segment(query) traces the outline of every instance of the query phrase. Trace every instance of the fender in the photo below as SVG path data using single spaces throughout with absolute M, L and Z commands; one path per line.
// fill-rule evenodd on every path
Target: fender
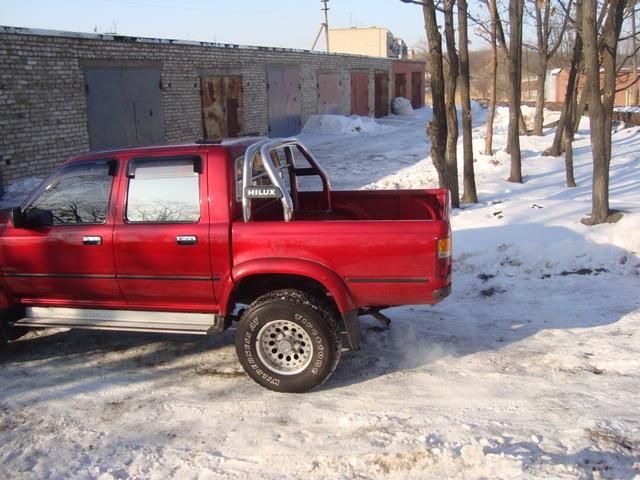
M 344 313 L 353 311 L 355 307 L 347 286 L 338 274 L 323 264 L 309 260 L 293 258 L 262 258 L 244 262 L 233 267 L 231 274 L 223 279 L 222 297 L 220 301 L 220 312 L 227 312 L 228 302 L 235 285 L 244 278 L 255 275 L 281 274 L 290 275 L 296 275 L 310 278 L 318 282 L 326 288 L 332 296 L 340 312 Z

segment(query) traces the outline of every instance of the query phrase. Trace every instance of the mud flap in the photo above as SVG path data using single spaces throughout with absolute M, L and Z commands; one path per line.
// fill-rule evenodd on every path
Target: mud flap
M 343 323 L 345 327 L 346 333 L 351 350 L 359 350 L 360 348 L 361 331 L 360 328 L 358 312 L 356 309 L 352 311 L 343 313 L 342 316 Z

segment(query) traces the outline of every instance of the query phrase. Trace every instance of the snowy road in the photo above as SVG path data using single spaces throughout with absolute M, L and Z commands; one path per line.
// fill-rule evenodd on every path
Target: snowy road
M 454 293 L 436 307 L 415 306 L 391 309 L 392 327 L 384 331 L 371 317 L 363 320 L 363 349 L 344 353 L 336 373 L 320 390 L 304 395 L 275 394 L 259 387 L 244 375 L 233 350 L 233 330 L 211 339 L 70 331 L 44 331 L 16 343 L 0 359 L 0 478 L 196 479 L 219 478 L 354 478 L 492 478 L 623 479 L 640 478 L 640 130 L 636 127 L 615 132 L 611 185 L 613 207 L 625 212 L 619 223 L 588 228 L 578 222 L 590 209 L 590 154 L 587 130 L 575 145 L 577 189 L 564 188 L 564 160 L 538 157 L 552 138 L 523 137 L 525 184 L 506 183 L 508 158 L 502 151 L 493 157 L 475 156 L 480 204 L 454 213 Z M 431 186 L 436 182 L 423 132 L 428 113 L 422 110 L 416 118 L 393 117 L 381 120 L 369 134 L 302 134 L 339 188 Z M 504 114 L 500 113 L 496 130 L 498 146 L 504 145 Z M 480 125 L 475 133 L 479 151 L 484 133 Z

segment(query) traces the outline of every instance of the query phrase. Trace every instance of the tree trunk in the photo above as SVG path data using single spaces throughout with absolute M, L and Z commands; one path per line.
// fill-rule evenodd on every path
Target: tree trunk
M 577 89 L 579 65 L 583 50 L 583 44 L 581 36 L 577 32 L 574 48 L 567 84 L 567 88 L 561 114 L 555 134 L 552 146 L 544 152 L 544 155 L 551 156 L 559 156 L 562 152 L 564 130 L 567 122 L 572 123 L 573 119 L 572 115 L 566 115 L 570 111 L 570 107 L 575 97 L 575 92 Z M 586 98 L 586 90 L 581 97 Z M 572 129 L 572 132 L 576 130 Z
M 496 0 L 489 0 L 491 20 L 491 51 L 490 70 L 491 74 L 489 95 L 488 116 L 486 126 L 485 148 L 484 155 L 492 155 L 493 129 L 495 115 L 496 105 L 497 75 L 497 65 L 498 61 L 497 54 L 497 13 Z
M 423 4 L 423 11 L 429 51 L 429 69 L 431 89 L 433 117 L 427 127 L 427 134 L 431 142 L 431 151 L 432 161 L 439 177 L 439 187 L 448 188 L 451 192 L 452 206 L 459 207 L 457 167 L 453 173 L 446 161 L 446 146 L 447 130 L 445 100 L 445 86 L 442 62 L 442 39 L 437 25 L 436 8 L 433 0 L 425 0 Z
M 459 43 L 460 83 L 462 107 L 463 147 L 464 166 L 463 181 L 463 192 L 462 201 L 465 203 L 478 203 L 475 180 L 472 137 L 472 119 L 470 99 L 470 85 L 469 62 L 468 39 L 467 25 L 468 21 L 467 16 L 468 11 L 467 0 L 458 0 L 458 25 Z
M 545 94 L 545 88 L 547 64 L 547 56 L 545 54 L 539 56 L 540 65 L 536 73 L 537 77 L 536 86 L 537 84 L 536 99 L 536 106 L 534 122 L 533 135 L 539 136 L 543 136 L 544 118 Z
M 456 105 L 456 94 L 458 74 L 458 56 L 456 51 L 455 38 L 455 33 L 453 21 L 453 8 L 455 0 L 446 0 L 444 4 L 444 28 L 448 62 L 449 68 L 447 80 L 445 82 L 445 100 L 447 128 L 446 149 L 446 165 L 452 176 L 455 171 L 456 179 L 458 174 L 457 161 L 458 123 Z M 459 191 L 458 182 L 456 181 L 455 190 L 450 187 L 452 197 L 455 198 L 459 205 Z
M 587 102 L 589 106 L 590 132 L 593 156 L 592 212 L 589 219 L 584 219 L 583 223 L 593 225 L 606 222 L 610 214 L 609 203 L 609 170 L 611 155 L 611 125 L 615 92 L 617 43 L 619 38 L 625 4 L 625 0 L 610 0 L 606 19 L 602 34 L 602 66 L 599 62 L 598 33 L 596 20 L 597 0 L 583 0 L 580 21 L 584 46 L 585 71 L 587 76 Z M 604 88 L 601 96 L 600 67 L 603 66 Z
M 573 119 L 574 119 L 573 130 L 574 135 L 576 131 L 579 130 L 579 125 L 583 115 L 584 115 L 587 105 L 587 97 L 584 93 L 580 96 L 580 100 L 578 103 L 578 90 L 576 86 L 573 93 L 574 97 L 574 105 L 578 104 L 576 110 L 575 108 Z
M 533 134 L 539 136 L 543 136 L 544 110 L 544 106 L 545 98 L 544 91 L 547 62 L 548 61 L 546 40 L 545 34 L 548 29 L 549 13 L 549 5 L 542 1 L 535 1 L 534 3 L 536 22 L 538 65 L 536 69 L 536 82 L 537 86 L 536 95 L 536 105 L 534 123 Z M 543 18 L 541 9 L 545 5 L 545 13 Z
M 569 104 L 566 114 L 569 119 L 565 125 L 563 137 L 565 156 L 566 185 L 571 188 L 576 186 L 574 174 L 572 141 L 573 143 L 573 123 L 571 120 L 573 116 L 573 111 L 575 107 L 575 100 L 572 100 Z
M 633 52 L 632 64 L 634 72 L 633 79 L 637 79 L 638 73 L 637 39 L 636 10 L 636 4 L 637 0 L 629 0 L 629 8 L 631 9 L 632 37 L 632 48 Z M 634 82 L 632 87 L 631 100 L 631 105 L 636 106 L 638 105 L 638 82 Z
M 511 167 L 508 181 L 522 184 L 521 153 L 520 148 L 519 133 L 521 88 L 522 44 L 522 32 L 523 0 L 510 0 L 509 9 L 510 25 L 509 72 L 510 76 L 509 93 L 509 143 L 511 158 Z

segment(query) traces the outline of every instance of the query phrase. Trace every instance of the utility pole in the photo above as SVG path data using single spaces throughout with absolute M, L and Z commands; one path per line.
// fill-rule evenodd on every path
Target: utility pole
M 320 0 L 323 5 L 322 10 L 324 13 L 324 21 L 321 25 L 312 47 L 311 50 L 314 50 L 321 34 L 323 30 L 325 31 L 326 51 L 328 53 L 330 52 L 329 41 L 329 36 L 328 13 L 329 9 L 327 4 L 329 0 Z

